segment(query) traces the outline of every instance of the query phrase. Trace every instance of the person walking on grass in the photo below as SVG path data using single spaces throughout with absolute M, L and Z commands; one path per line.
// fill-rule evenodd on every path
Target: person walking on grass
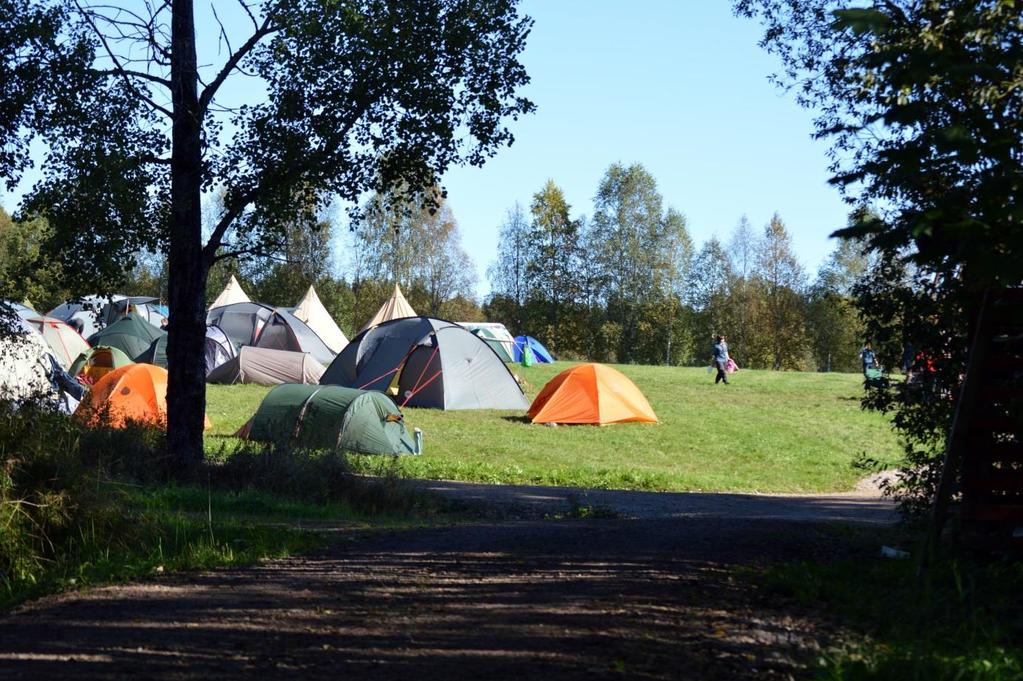
M 729 358 L 728 349 L 725 336 L 719 334 L 716 338 L 716 342 L 713 348 L 713 353 L 712 362 L 717 371 L 715 379 L 715 385 L 723 381 L 726 385 L 729 384 L 726 371 Z
M 877 363 L 876 356 L 872 348 L 872 345 L 868 340 L 859 353 L 862 363 L 864 376 L 867 376 L 868 370 L 876 367 Z

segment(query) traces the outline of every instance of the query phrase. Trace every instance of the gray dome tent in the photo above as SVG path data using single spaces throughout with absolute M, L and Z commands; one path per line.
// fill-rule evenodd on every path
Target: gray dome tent
M 219 326 L 236 346 L 250 346 L 271 349 L 310 353 L 315 360 L 326 366 L 332 362 L 335 355 L 309 326 L 283 308 L 274 308 L 259 303 L 241 302 L 214 308 L 207 313 L 207 324 Z
M 418 452 L 414 442 L 405 428 L 400 410 L 383 394 L 335 386 L 285 384 L 278 386 L 269 392 L 253 417 L 236 435 L 250 440 L 293 444 L 314 449 L 334 449 L 371 454 L 413 454 Z
M 157 309 L 159 298 L 148 296 L 128 296 L 116 295 L 102 308 L 101 317 L 104 324 L 111 325 L 130 312 L 134 312 L 147 322 L 158 328 L 162 328 L 163 323 L 168 318 Z
M 105 323 L 102 311 L 107 301 L 99 296 L 86 296 L 78 300 L 66 302 L 50 310 L 46 316 L 57 318 L 74 327 L 86 339 L 104 328 Z
M 458 324 L 428 317 L 394 319 L 366 330 L 354 338 L 329 367 L 321 379 L 321 384 L 335 384 L 362 389 L 385 391 L 396 381 L 398 405 L 446 409 L 496 409 L 525 410 L 528 403 L 520 387 L 504 363 L 487 343 Z
M 204 356 L 207 376 L 216 368 L 235 357 L 239 354 L 234 344 L 228 336 L 216 324 L 207 326 L 204 349 Z

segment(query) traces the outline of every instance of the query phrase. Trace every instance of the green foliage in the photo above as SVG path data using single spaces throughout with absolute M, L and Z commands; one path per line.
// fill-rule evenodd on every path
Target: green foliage
M 867 334 L 880 347 L 884 366 L 898 366 L 903 352 L 936 366 L 938 371 L 919 372 L 924 381 L 904 384 L 882 381 L 873 388 L 865 405 L 894 413 L 894 422 L 906 442 L 904 501 L 908 509 L 923 510 L 929 506 L 940 470 L 942 449 L 951 421 L 953 396 L 964 372 L 967 322 L 985 287 L 1019 285 L 1023 280 L 1023 122 L 1022 107 L 1023 33 L 1018 2 L 1011 0 L 895 0 L 861 5 L 835 0 L 736 0 L 737 13 L 760 18 L 765 23 L 764 47 L 780 56 L 785 69 L 779 80 L 794 89 L 800 102 L 815 111 L 817 135 L 832 142 L 833 180 L 851 202 L 876 209 L 858 211 L 854 225 L 836 234 L 863 239 L 875 262 L 855 291 Z
M 597 286 L 606 302 L 608 320 L 617 323 L 622 331 L 615 352 L 616 361 L 627 363 L 636 361 L 659 362 L 664 356 L 663 351 L 644 359 L 638 355 L 640 324 L 640 310 L 646 305 L 668 298 L 672 275 L 681 267 L 675 260 L 683 254 L 675 245 L 685 228 L 684 220 L 670 215 L 670 223 L 666 218 L 655 178 L 639 164 L 627 167 L 614 163 L 606 172 L 597 190 L 589 243 L 589 252 L 596 268 L 593 284 Z
M 759 321 L 764 325 L 769 345 L 770 366 L 774 369 L 803 369 L 807 349 L 802 295 L 803 281 L 802 269 L 791 249 L 791 240 L 780 217 L 776 213 L 765 227 L 757 265 L 757 272 L 763 285 L 763 316 Z
M 579 223 L 570 217 L 570 207 L 561 188 L 549 179 L 544 187 L 534 195 L 530 208 L 531 220 L 529 230 L 523 235 L 530 247 L 525 262 L 526 307 L 527 327 L 531 334 L 542 334 L 552 352 L 560 354 L 572 347 L 571 340 L 575 338 L 577 329 L 570 318 L 578 309 L 574 303 L 580 296 L 578 272 L 581 249 Z
M 504 322 L 512 331 L 540 337 L 558 357 L 613 361 L 676 364 L 691 361 L 691 335 L 682 301 L 689 282 L 692 248 L 684 216 L 673 208 L 662 212 L 662 201 L 653 178 L 640 164 L 626 168 L 616 163 L 609 168 L 597 196 L 597 213 L 592 221 L 573 217 L 560 187 L 552 180 L 534 195 L 530 208 L 530 223 L 519 206 L 511 210 L 501 229 L 502 249 L 488 272 L 494 289 L 486 309 L 489 320 Z
M 818 370 L 857 371 L 861 368 L 857 355 L 859 349 L 865 341 L 865 329 L 853 296 L 853 290 L 857 281 L 866 273 L 869 263 L 864 253 L 862 243 L 844 238 L 838 244 L 827 261 L 822 266 L 814 283 L 807 292 L 807 330 L 812 342 L 815 364 Z
M 51 233 L 47 222 L 40 218 L 17 223 L 0 207 L 0 299 L 8 299 L 20 302 L 27 299 L 44 312 L 63 301 L 63 292 L 60 286 L 61 270 L 59 264 L 46 258 L 43 249 Z
M 759 579 L 762 588 L 771 595 L 787 597 L 806 607 L 821 608 L 838 618 L 857 635 L 840 649 L 828 652 L 821 658 L 816 678 L 829 681 L 850 681 L 920 679 L 998 681 L 1023 677 L 1023 655 L 1016 644 L 1021 634 L 1018 595 L 1023 585 L 1023 572 L 1018 564 L 980 564 L 958 560 L 933 565 L 925 579 L 918 578 L 914 561 L 865 560 L 861 559 L 832 562 L 788 564 L 771 567 Z
M 522 206 L 516 203 L 507 213 L 504 221 L 499 229 L 497 258 L 486 271 L 491 284 L 492 294 L 487 304 L 487 319 L 502 320 L 514 335 L 523 335 L 527 330 L 524 325 L 523 312 L 528 292 L 526 280 L 526 270 L 529 256 L 532 250 L 528 238 L 529 224 Z

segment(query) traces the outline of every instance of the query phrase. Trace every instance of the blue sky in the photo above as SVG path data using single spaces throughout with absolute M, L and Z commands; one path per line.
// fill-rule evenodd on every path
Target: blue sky
M 524 0 L 522 10 L 536 20 L 523 59 L 532 80 L 525 93 L 537 104 L 537 112 L 511 124 L 517 141 L 480 168 L 453 168 L 442 178 L 465 245 L 477 265 L 481 296 L 490 291 L 485 270 L 498 254 L 498 229 L 508 209 L 517 201 L 527 208 L 532 196 L 551 178 L 563 188 L 575 214 L 592 215 L 592 199 L 604 171 L 614 162 L 643 164 L 657 180 L 666 204 L 684 213 L 696 245 L 715 235 L 725 241 L 744 213 L 759 230 L 777 210 L 789 228 L 797 254 L 812 274 L 833 246 L 826 236 L 844 223 L 847 210 L 836 190 L 827 185 L 827 143 L 811 140 L 811 115 L 766 80 L 778 63 L 757 46 L 760 26 L 732 16 L 729 0 Z M 213 22 L 198 16 L 201 62 L 221 63 Z M 0 203 L 10 210 L 37 175 L 31 172 L 13 196 L 0 194 Z M 230 83 L 242 100 L 259 93 L 243 81 Z M 346 261 L 347 229 L 341 227 L 337 247 L 338 262 Z M 229 24 L 247 34 L 249 26 L 240 16 L 224 15 Z
M 643 164 L 655 177 L 666 203 L 686 214 L 690 231 L 698 245 L 714 235 L 726 240 L 743 213 L 759 230 L 777 210 L 791 231 L 796 252 L 812 274 L 833 246 L 827 235 L 843 225 L 848 209 L 828 182 L 826 143 L 812 140 L 811 115 L 767 80 L 778 64 L 758 46 L 759 25 L 733 16 L 727 0 L 527 0 L 522 7 L 536 22 L 523 59 L 532 80 L 527 92 L 539 110 L 512 126 L 517 141 L 482 168 L 457 168 L 443 178 L 465 245 L 480 269 L 481 294 L 490 288 L 484 272 L 498 251 L 497 230 L 507 209 L 518 200 L 525 208 L 547 179 L 553 179 L 564 189 L 575 214 L 592 214 L 593 195 L 606 168 L 614 162 Z

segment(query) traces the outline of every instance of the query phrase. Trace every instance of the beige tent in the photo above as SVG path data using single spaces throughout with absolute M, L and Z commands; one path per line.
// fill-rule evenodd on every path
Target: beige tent
M 403 318 L 414 317 L 418 316 L 403 295 L 397 283 L 395 285 L 394 292 L 389 300 L 382 305 L 375 315 L 360 331 L 361 332 L 387 321 Z
M 210 309 L 219 307 L 235 303 L 250 302 L 249 298 L 233 274 L 228 283 L 211 305 Z
M 308 353 L 244 346 L 239 351 L 238 355 L 213 369 L 207 376 L 207 382 L 228 384 L 247 383 L 263 385 L 273 385 L 288 383 L 318 384 L 325 368 Z
M 322 304 L 313 286 L 310 286 L 306 294 L 293 311 L 294 316 L 305 322 L 333 352 L 338 353 L 348 344 L 348 339 Z

